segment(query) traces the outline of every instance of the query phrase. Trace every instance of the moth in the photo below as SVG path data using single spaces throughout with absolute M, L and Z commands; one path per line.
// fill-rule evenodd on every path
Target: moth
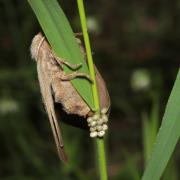
M 80 68 L 81 64 L 71 64 L 61 57 L 57 57 L 46 40 L 44 36 L 40 33 L 39 33 L 33 38 L 30 49 L 32 59 L 36 60 L 37 66 L 37 70 L 39 83 L 43 101 L 49 120 L 55 141 L 59 157 L 62 161 L 67 162 L 67 156 L 64 149 L 64 146 L 59 126 L 58 121 L 62 120 L 60 112 L 64 112 L 68 115 L 76 115 L 80 118 L 85 119 L 89 118 L 88 122 L 91 129 L 95 126 L 91 126 L 92 122 L 92 117 L 97 119 L 90 107 L 86 103 L 73 86 L 71 80 L 75 78 L 85 78 L 91 82 L 89 75 L 84 73 L 78 72 L 79 67 Z M 101 76 L 96 67 L 95 66 L 96 78 L 99 93 L 101 109 L 106 109 L 106 112 L 102 113 L 102 116 L 106 114 L 110 107 L 110 100 L 108 92 L 104 81 Z M 62 65 L 66 65 L 74 71 L 68 74 L 65 73 Z M 81 42 L 78 38 L 77 41 L 79 43 L 82 53 L 85 54 L 82 45 L 81 46 Z M 85 56 L 84 54 L 84 60 Z

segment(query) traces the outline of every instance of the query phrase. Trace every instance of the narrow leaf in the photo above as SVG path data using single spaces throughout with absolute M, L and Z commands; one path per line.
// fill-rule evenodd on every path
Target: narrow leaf
M 57 0 L 28 0 L 28 1 L 32 8 L 43 30 L 45 35 L 49 42 L 52 48 L 57 55 L 57 56 L 66 60 L 67 61 L 72 64 L 77 64 L 81 63 L 84 65 L 77 71 L 83 72 L 87 74 L 89 74 L 88 66 L 87 65 L 84 61 L 83 56 L 77 43 L 74 36 L 73 32 L 67 19 L 64 13 L 58 3 Z M 91 84 L 89 83 L 87 79 L 82 79 L 77 78 L 77 79 L 72 80 L 72 83 L 76 89 L 82 97 L 91 108 L 92 109 L 94 109 L 94 104 L 93 100 Z M 67 73 L 71 73 L 73 71 L 66 66 L 63 66 L 65 72 Z
M 148 164 L 143 175 L 142 180 L 159 180 L 172 154 L 179 139 L 180 135 L 180 69 L 179 71 L 174 86 L 168 101 L 164 116 L 163 118 L 161 127 L 157 136 L 155 145 L 154 145 L 152 154 Z

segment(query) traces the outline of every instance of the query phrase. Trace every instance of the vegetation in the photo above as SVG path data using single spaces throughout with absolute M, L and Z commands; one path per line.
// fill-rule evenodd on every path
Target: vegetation
M 111 95 L 112 109 L 106 148 L 108 157 L 107 162 L 108 175 L 110 179 L 139 179 L 143 176 L 143 180 L 159 178 L 177 180 L 179 179 L 179 150 L 178 146 L 180 124 L 178 120 L 180 116 L 179 112 L 180 96 L 180 76 L 178 72 L 179 64 L 179 28 L 178 15 L 179 1 L 174 1 L 162 3 L 153 1 L 143 2 L 136 1 L 132 2 L 111 0 L 102 2 L 87 1 L 85 5 L 87 12 L 87 21 L 93 49 L 95 62 L 105 78 Z M 0 177 L 6 179 L 24 179 L 28 178 L 57 179 L 96 179 L 95 162 L 97 158 L 94 154 L 91 140 L 87 132 L 62 124 L 63 135 L 70 161 L 67 165 L 62 164 L 57 157 L 47 118 L 43 109 L 36 74 L 36 68 L 29 58 L 29 47 L 32 37 L 39 31 L 40 27 L 27 2 L 7 0 L 3 0 L 1 10 L 1 39 L 0 43 L 1 49 L 0 80 L 1 85 L 0 92 L 0 140 L 1 144 L 0 157 Z M 82 32 L 76 4 L 62 0 L 61 4 L 75 32 Z M 172 158 L 164 172 L 164 169 L 170 157 Z M 168 100 L 165 115 L 164 110 Z

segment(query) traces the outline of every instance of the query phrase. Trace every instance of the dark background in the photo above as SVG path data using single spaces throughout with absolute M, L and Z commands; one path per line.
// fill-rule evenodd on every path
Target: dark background
M 153 122 L 159 126 L 163 115 L 166 104 L 176 76 L 180 60 L 180 1 L 176 0 L 99 0 L 87 0 L 85 4 L 92 47 L 96 64 L 105 79 L 111 97 L 112 105 L 109 126 L 109 131 L 106 141 L 109 177 L 114 180 L 123 179 L 123 180 L 140 179 L 145 165 L 146 157 L 146 144 L 150 142 L 143 132 L 145 131 L 145 122 L 150 130 L 157 131 L 156 126 L 152 127 Z M 41 29 L 27 1 L 17 0 L 0 0 L 0 114 L 0 179 L 62 179 L 66 180 L 70 179 L 96 179 L 96 159 L 93 142 L 86 131 L 62 124 L 62 130 L 64 139 L 69 158 L 69 164 L 65 165 L 59 161 L 56 151 L 49 123 L 43 107 L 37 78 L 36 65 L 30 58 L 29 47 L 33 36 L 41 30 Z M 70 22 L 74 32 L 81 32 L 78 13 L 77 6 L 74 0 L 62 0 L 60 3 Z M 178 180 L 180 168 L 180 150 L 178 145 L 162 179 Z M 153 135 L 148 137 L 153 141 Z

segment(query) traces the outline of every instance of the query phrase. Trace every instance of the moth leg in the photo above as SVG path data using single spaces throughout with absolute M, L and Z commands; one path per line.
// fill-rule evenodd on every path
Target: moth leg
M 82 63 L 76 64 L 71 64 L 67 61 L 63 59 L 57 57 L 57 59 L 56 57 L 57 61 L 59 61 L 58 63 L 59 65 L 59 62 L 69 67 L 74 70 L 79 69 L 82 65 Z
M 55 59 L 57 63 L 61 66 L 63 64 L 67 66 L 73 70 L 79 69 L 82 65 L 82 63 L 76 64 L 72 64 L 70 63 L 66 60 L 58 57 L 52 54 L 51 53 L 51 58 Z
M 79 33 L 74 33 L 75 37 L 78 37 L 83 35 L 83 33 L 81 32 L 77 32 Z
M 61 79 L 63 81 L 67 81 L 72 80 L 78 77 L 86 78 L 87 79 L 92 83 L 93 82 L 89 75 L 88 74 L 75 71 L 76 72 L 68 73 L 70 74 L 66 74 L 63 72 L 57 72 L 55 75 L 55 77 L 57 77 Z
M 81 52 L 84 58 L 86 59 L 87 54 L 86 53 L 84 48 L 82 44 L 82 41 L 78 38 L 75 37 L 76 42 L 77 42 Z
M 82 43 L 81 39 L 80 39 L 75 36 L 76 41 L 78 44 L 80 48 L 81 52 L 86 60 L 87 58 L 87 56 L 86 58 L 87 54 L 82 44 Z M 93 56 L 94 54 L 94 52 L 90 52 L 92 53 Z

